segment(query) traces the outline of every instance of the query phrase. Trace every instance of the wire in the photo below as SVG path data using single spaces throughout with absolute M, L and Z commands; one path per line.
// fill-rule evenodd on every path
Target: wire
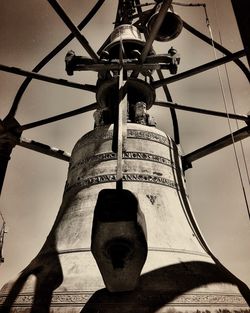
M 232 103 L 233 110 L 236 115 L 235 103 L 234 98 L 235 97 L 233 97 L 231 85 L 229 77 L 228 70 L 226 64 L 224 64 L 225 68 L 225 69 L 227 80 L 228 85 L 229 89 L 230 96 Z M 250 177 L 248 167 L 247 165 L 245 153 L 242 141 L 240 141 L 241 148 L 244 164 L 246 172 L 249 185 L 250 185 Z M 237 118 L 236 120 L 236 124 L 238 131 L 239 129 L 239 124 Z M 222 39 L 220 31 L 219 30 L 219 35 L 220 41 L 222 44 Z
M 235 142 L 229 117 L 228 108 L 225 92 L 222 80 L 220 69 L 217 66 L 217 71 L 223 100 L 224 105 L 226 113 L 228 117 L 228 124 L 232 140 L 235 158 L 239 175 L 242 190 L 244 197 L 248 215 L 250 221 L 250 210 L 246 193 L 245 189 L 242 175 L 240 167 L 238 155 L 237 154 Z M 204 12 L 205 12 L 207 28 L 208 28 L 212 43 L 213 51 L 215 60 L 217 60 L 217 56 L 215 47 L 213 41 L 214 41 L 213 36 L 212 28 L 211 27 L 206 8 L 206 6 L 204 6 Z M 215 13 L 216 11 L 217 13 L 217 9 L 215 6 Z M 217 16 L 217 14 L 216 12 L 216 16 Z

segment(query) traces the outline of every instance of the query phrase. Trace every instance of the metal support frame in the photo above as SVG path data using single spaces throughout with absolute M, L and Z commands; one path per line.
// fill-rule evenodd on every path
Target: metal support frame
M 237 142 L 246 138 L 250 136 L 250 127 L 249 125 L 245 127 L 221 138 L 217 140 L 186 155 L 182 157 L 183 165 L 184 170 L 185 170 L 192 167 L 192 162 L 197 160 L 203 157 L 219 150 L 230 145 L 234 142 Z
M 162 3 L 161 8 L 158 15 L 154 25 L 148 37 L 145 45 L 143 49 L 138 63 L 141 64 L 143 64 L 148 54 L 152 47 L 152 44 L 155 39 L 160 28 L 162 24 L 166 14 L 171 5 L 172 1 L 173 0 L 164 0 Z M 140 71 L 136 70 L 132 72 L 131 77 L 137 77 Z
M 74 39 L 74 35 L 75 34 L 71 33 L 61 42 L 47 55 L 33 68 L 32 72 L 38 72 L 51 60 L 72 40 Z M 29 85 L 32 80 L 32 77 L 26 77 L 26 78 L 19 88 L 15 97 L 11 108 L 9 113 L 7 114 L 10 116 L 15 116 L 19 103 L 25 91 Z M 97 12 L 100 8 L 104 2 L 106 0 L 98 0 L 96 3 L 86 16 L 80 23 L 78 26 L 78 29 L 81 30 L 84 28 Z
M 232 55 L 232 52 L 227 49 L 215 41 L 205 35 L 187 23 L 188 22 L 183 21 L 183 27 L 188 31 L 203 41 L 214 47 L 221 52 L 226 55 Z M 242 71 L 244 73 L 250 83 L 250 72 L 243 62 L 242 61 L 238 59 L 233 59 L 235 60 L 232 60 Z
M 15 74 L 22 76 L 28 77 L 39 80 L 47 82 L 54 84 L 60 85 L 73 88 L 84 90 L 92 92 L 96 92 L 96 86 L 88 84 L 81 84 L 73 82 L 67 81 L 69 80 L 55 78 L 53 77 L 47 76 L 33 72 L 28 71 L 18 68 L 14 67 L 10 67 L 5 65 L 0 64 L 0 70 L 3 71 Z
M 0 215 L 2 220 L 2 225 L 0 229 L 0 263 L 3 263 L 4 262 L 4 258 L 2 252 L 4 242 L 4 238 L 6 231 L 6 223 L 4 218 L 1 212 L 0 211 Z
M 249 33 L 250 25 L 250 18 L 249 11 L 250 7 L 249 4 L 249 0 L 231 0 L 233 8 L 236 18 L 238 25 L 239 30 L 245 50 L 248 61 L 249 66 L 250 68 L 250 31 Z
M 174 135 L 174 139 L 176 144 L 180 144 L 180 138 L 178 121 L 177 116 L 175 109 L 175 108 L 174 104 L 171 108 L 169 105 L 170 111 L 170 112 L 172 120 Z M 172 98 L 168 87 L 166 84 L 162 86 L 167 100 L 171 102 L 172 102 Z M 164 77 L 161 70 L 157 70 L 158 77 L 161 79 L 164 79 Z M 157 101 L 155 104 L 157 105 Z
M 20 127 L 20 125 L 13 117 L 11 118 L 6 118 L 2 121 L 1 119 L 0 122 L 0 195 L 2 190 L 2 189 L 6 173 L 9 160 L 13 149 L 17 143 L 21 135 L 22 131 Z
M 16 144 L 18 145 L 25 148 L 50 156 L 55 158 L 69 162 L 70 160 L 70 154 L 64 151 L 54 147 L 51 147 L 48 145 L 32 140 L 22 137 L 21 137 L 19 142 Z
M 33 128 L 47 124 L 57 121 L 77 115 L 87 112 L 88 112 L 97 108 L 97 103 L 93 103 L 91 104 L 78 109 L 67 112 L 44 119 L 26 124 L 21 126 L 21 130 L 25 130 Z
M 141 57 L 139 61 L 142 63 L 144 62 L 148 54 L 152 47 L 152 44 L 156 37 L 162 24 L 166 14 L 171 5 L 172 1 L 173 0 L 164 0 L 162 3 L 161 7 L 156 20 L 150 33 L 143 50 L 142 49 Z
M 171 74 L 176 73 L 177 67 L 180 61 L 178 53 L 174 54 L 168 53 L 166 54 L 162 54 L 147 56 L 144 61 L 143 66 L 138 64 L 138 58 L 130 59 L 132 58 L 126 59 L 128 58 L 123 59 L 123 67 L 126 71 L 130 70 L 147 72 L 148 71 L 163 69 L 168 69 Z M 120 59 L 112 59 L 108 61 L 102 59 L 98 62 L 83 56 L 76 56 L 74 51 L 70 50 L 67 54 L 65 58 L 66 67 L 66 71 L 69 75 L 73 75 L 75 71 L 95 71 L 99 72 L 116 71 L 120 70 Z
M 232 54 L 218 59 L 204 64 L 202 65 L 189 70 L 173 76 L 160 80 L 153 82 L 152 85 L 154 88 L 158 88 L 165 84 L 169 84 L 180 80 L 186 78 L 193 76 L 200 73 L 211 69 L 239 58 L 245 56 L 246 53 L 245 50 L 241 50 L 237 52 Z
M 67 26 L 70 30 L 75 36 L 83 47 L 94 60 L 98 60 L 99 59 L 98 56 L 93 49 L 92 49 L 87 40 L 81 33 L 79 29 L 75 26 L 68 16 L 64 10 L 59 4 L 56 0 L 48 0 L 48 1 L 53 8 Z
M 83 21 L 76 27 L 56 0 L 47 0 L 70 30 L 71 34 L 53 50 L 36 66 L 32 72 L 27 71 L 17 68 L 0 65 L 0 70 L 27 77 L 19 89 L 8 116 L 10 117 L 15 115 L 19 102 L 25 90 L 32 79 L 36 79 L 56 84 L 88 91 L 92 92 L 96 92 L 96 86 L 86 84 L 84 85 L 69 81 L 39 74 L 36 73 L 46 64 L 71 40 L 76 37 L 84 48 L 93 59 L 94 63 L 98 62 L 99 58 L 80 31 L 85 26 L 98 10 L 105 0 L 99 0 Z M 209 144 L 184 156 L 183 161 L 185 169 L 191 167 L 191 163 L 196 160 L 211 153 L 230 145 L 233 141 L 232 136 L 236 142 L 249 136 L 250 132 L 249 127 L 249 116 L 231 114 L 203 109 L 183 106 L 170 102 L 156 102 L 156 105 L 170 107 L 171 110 L 178 109 L 199 113 L 242 120 L 248 123 L 248 126 Z M 227 55 L 219 59 L 202 65 L 171 77 L 165 78 L 161 75 L 159 80 L 152 83 L 153 88 L 164 87 L 168 84 L 200 73 L 231 61 L 233 61 L 239 66 L 249 79 L 249 72 L 245 65 L 238 58 L 247 55 L 249 58 L 249 47 L 246 43 L 247 34 L 242 29 L 242 22 L 240 31 L 246 49 L 232 53 L 217 43 L 213 42 L 216 48 Z M 147 63 L 147 57 L 150 49 L 167 11 L 173 0 L 164 0 L 163 2 L 155 24 L 147 40 L 137 64 L 132 64 L 130 69 L 133 70 L 132 77 L 136 77 L 142 67 L 154 68 L 155 64 Z M 65 161 L 69 161 L 70 155 L 62 150 L 51 147 L 45 144 L 23 138 L 22 137 L 18 143 L 18 139 L 11 149 L 9 156 L 15 144 Z M 95 102 L 83 108 L 64 113 L 42 120 L 20 126 L 20 131 L 43 125 L 92 110 L 97 107 Z M 211 44 L 211 40 L 184 22 L 184 27 L 199 38 Z M 109 65 L 99 64 L 91 64 L 89 70 L 99 70 L 98 66 L 106 69 Z M 235 14 L 239 14 L 239 9 L 236 4 L 236 0 L 231 0 L 234 6 Z M 162 64 L 155 68 L 159 71 L 167 65 Z M 170 94 L 164 89 L 168 100 L 171 98 Z M 138 13 L 143 14 L 140 7 Z M 137 5 L 140 0 L 136 0 Z M 125 63 L 124 67 L 128 66 Z M 95 65 L 98 68 L 94 69 Z M 240 14 L 246 16 L 241 12 Z M 8 160 L 6 166 L 7 169 Z
M 191 112 L 198 113 L 220 117 L 232 119 L 236 119 L 239 120 L 247 122 L 245 123 L 250 123 L 250 116 L 248 115 L 243 115 L 228 113 L 210 110 L 205 109 L 186 106 L 171 102 L 168 102 L 158 101 L 154 103 L 155 105 L 164 107 L 173 108 L 178 110 L 182 110 Z

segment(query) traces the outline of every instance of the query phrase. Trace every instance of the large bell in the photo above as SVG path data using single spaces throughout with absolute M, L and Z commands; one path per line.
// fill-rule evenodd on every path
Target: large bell
M 170 9 L 169 9 L 165 16 L 160 28 L 155 39 L 155 40 L 163 42 L 166 42 L 175 39 L 181 32 L 183 27 L 183 23 L 181 18 L 180 17 L 180 16 L 175 13 Z M 147 29 L 148 33 L 150 33 L 156 20 L 158 17 L 159 12 L 161 5 L 162 4 L 158 4 L 156 8 L 155 12 L 150 18 L 147 25 Z
M 115 219 L 110 221 L 110 215 L 101 214 L 108 211 L 101 198 L 115 205 L 111 211 L 115 208 L 119 211 L 120 207 L 117 198 L 107 200 L 110 194 L 101 196 L 103 190 L 116 190 L 116 156 L 112 151 L 113 126 L 107 125 L 97 127 L 85 135 L 78 141 L 73 150 L 62 204 L 53 227 L 44 245 L 38 254 L 20 274 L 16 280 L 8 283 L 2 288 L 0 296 L 0 313 L 7 313 L 98 313 L 128 313 L 213 312 L 250 312 L 245 299 L 250 302 L 248 288 L 219 264 L 207 247 L 194 220 L 186 192 L 178 148 L 172 139 L 156 128 L 128 122 L 127 139 L 127 150 L 124 154 L 123 179 L 123 188 L 130 194 L 124 196 L 133 207 L 126 220 L 125 211 Z M 103 243 L 103 253 L 107 255 L 105 262 L 114 262 L 114 270 L 104 279 L 111 281 L 119 270 L 124 270 L 133 254 L 128 236 L 136 239 L 139 222 L 139 207 L 145 219 L 147 231 L 147 258 L 139 279 L 131 291 L 114 293 L 107 290 L 100 272 L 94 257 L 91 252 L 91 239 L 98 235 Z M 131 226 L 131 233 L 126 227 L 120 230 L 124 232 L 123 240 L 119 242 L 105 222 L 109 223 L 126 222 Z M 101 228 L 93 230 L 93 220 L 96 227 L 104 227 L 105 238 L 100 235 Z M 121 282 L 127 279 L 131 281 L 131 277 L 125 271 Z M 119 279 L 114 282 L 119 285 Z M 140 256 L 142 251 L 137 250 Z

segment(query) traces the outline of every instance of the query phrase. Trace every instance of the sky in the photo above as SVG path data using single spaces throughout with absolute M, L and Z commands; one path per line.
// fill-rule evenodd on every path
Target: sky
M 36 255 L 42 246 L 52 226 L 61 203 L 68 165 L 66 162 L 17 146 L 13 151 L 0 201 L 0 209 L 6 221 L 8 233 L 6 234 L 3 251 L 5 262 L 0 265 L 0 286 L 17 275 Z M 233 147 L 230 146 L 194 162 L 193 167 L 186 172 L 187 188 L 194 214 L 201 230 L 213 253 L 228 269 L 250 286 L 250 224 L 235 159 Z M 32 0 L 6 0 L 1 2 L 0 21 L 0 63 L 31 71 L 39 61 L 69 34 L 69 30 L 46 1 Z M 33 80 L 20 102 L 16 117 L 21 125 L 85 106 L 95 101 L 93 93 Z M 217 69 L 212 69 L 205 72 L 169 85 L 173 101 L 179 104 L 221 111 L 225 110 Z M 222 118 L 177 111 L 183 153 L 188 153 L 229 133 L 228 120 Z M 84 115 L 80 115 L 23 132 L 22 136 L 71 152 L 74 145 L 81 136 L 93 128 L 93 111 Z M 208 15 L 215 40 L 220 42 L 228 49 L 235 52 L 243 48 L 230 0 L 206 0 Z M 157 53 L 166 53 L 172 45 L 182 55 L 178 73 L 208 62 L 214 60 L 213 48 L 183 29 L 179 37 L 168 43 L 154 43 L 154 48 Z M 232 62 L 226 66 L 228 72 L 229 85 L 224 66 L 219 67 L 229 113 L 233 111 L 230 89 L 237 114 L 246 114 L 250 111 L 249 100 L 250 93 L 247 79 L 238 67 Z M 117 1 L 107 0 L 101 9 L 82 32 L 96 52 L 112 30 L 116 12 Z M 96 84 L 96 73 L 76 72 L 73 77 L 68 77 L 65 71 L 64 59 L 68 50 L 74 50 L 77 55 L 88 55 L 77 41 L 73 39 L 40 73 L 77 82 Z M 0 119 L 4 118 L 8 112 L 16 93 L 24 78 L 10 73 L 0 72 Z M 185 7 L 175 6 L 175 11 L 187 22 L 209 36 L 203 9 L 199 7 Z M 61 4 L 74 23 L 78 24 L 90 9 L 94 2 L 81 0 L 60 0 Z M 165 108 L 153 106 L 149 113 L 155 117 L 157 127 L 172 136 L 173 134 L 169 111 Z M 250 190 L 240 145 L 238 142 L 236 148 L 248 201 L 250 201 Z M 250 165 L 250 147 L 248 138 L 243 141 L 246 161 Z M 157 91 L 157 100 L 166 100 L 160 87 Z M 233 130 L 237 129 L 234 121 L 230 123 Z M 239 122 L 239 127 L 245 127 L 244 122 Z M 165 71 L 164 76 L 169 77 L 169 72 Z M 242 58 L 243 63 L 247 64 L 246 58 Z M 193 0 L 192 4 L 202 1 Z M 183 4 L 191 1 L 182 0 Z M 217 57 L 223 56 L 218 52 Z

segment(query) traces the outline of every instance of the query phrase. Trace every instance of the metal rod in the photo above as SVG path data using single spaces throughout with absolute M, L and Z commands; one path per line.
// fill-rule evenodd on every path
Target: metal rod
M 117 167 L 116 176 L 117 188 L 122 187 L 123 169 L 123 153 L 126 149 L 127 126 L 127 93 L 124 94 L 123 90 L 125 85 L 123 78 L 123 67 L 122 67 L 119 74 L 119 98 L 117 122 L 117 135 L 113 137 L 117 137 Z
M 250 122 L 250 117 L 247 115 L 242 115 L 229 113 L 229 114 L 223 112 L 215 111 L 199 108 L 192 107 L 186 106 L 171 102 L 166 102 L 158 101 L 153 104 L 155 105 L 172 108 L 179 110 L 189 111 L 190 112 L 198 113 L 215 116 L 226 118 L 241 120 L 246 122 Z
M 88 65 L 79 64 L 75 66 L 74 71 L 110 71 L 119 70 L 121 66 L 117 63 L 105 64 L 100 63 L 98 64 L 86 64 Z M 125 60 L 124 65 L 124 70 L 133 70 L 138 71 L 142 69 L 146 70 L 169 69 L 169 64 L 165 63 L 145 63 L 142 65 L 135 63 L 130 63 L 129 61 L 127 64 Z
M 74 110 L 67 112 L 51 117 L 37 121 L 23 125 L 21 127 L 22 130 L 25 130 L 40 126 L 47 124 L 64 119 L 70 117 L 81 114 L 87 112 L 88 112 L 96 108 L 97 106 L 96 102 L 86 106 L 85 107 Z
M 232 139 L 232 135 L 235 143 L 236 142 L 242 140 L 250 136 L 250 127 L 248 126 L 247 126 L 231 134 L 225 136 L 211 143 L 192 152 L 184 156 L 183 157 L 184 166 L 186 169 L 189 168 L 192 162 L 197 160 L 203 157 L 219 150 L 233 143 Z
M 64 79 L 60 79 L 43 75 L 36 73 L 20 69 L 21 68 L 11 67 L 0 64 L 0 70 L 22 76 L 30 77 L 39 80 L 44 81 L 55 84 L 69 87 L 88 91 L 92 92 L 96 92 L 96 86 L 92 85 L 86 84 L 85 85 L 69 81 Z
M 153 82 L 152 85 L 154 88 L 158 88 L 165 84 L 169 84 L 180 80 L 200 73 L 211 69 L 218 66 L 229 62 L 235 59 L 245 56 L 246 53 L 245 50 L 240 50 L 240 51 L 213 61 L 206 63 L 202 65 L 189 70 L 173 76 L 160 80 Z
M 177 116 L 174 108 L 170 108 L 170 112 L 172 120 L 173 129 L 174 133 L 174 139 L 176 144 L 179 144 L 180 142 L 179 128 Z M 167 101 L 171 101 L 172 103 L 172 98 L 168 87 L 165 83 L 165 85 L 163 85 L 163 88 Z M 142 14 L 142 10 L 140 6 L 140 0 L 136 0 L 138 15 Z M 162 71 L 159 69 L 157 69 L 157 72 L 159 79 L 164 79 L 164 77 Z M 148 34 L 146 30 L 144 30 L 144 35 L 147 40 L 148 38 Z M 145 61 L 147 59 L 146 57 Z M 153 77 L 152 80 L 153 82 Z
M 140 0 L 135 0 L 137 12 L 139 16 L 143 13 L 141 7 L 143 6 L 140 2 Z M 155 3 L 151 3 L 154 5 L 155 5 Z
M 69 162 L 70 160 L 70 154 L 64 151 L 57 148 L 51 147 L 48 145 L 38 142 L 22 137 L 21 136 L 19 144 L 18 142 L 17 145 L 40 153 L 43 154 L 62 160 Z
M 171 5 L 172 1 L 173 0 L 167 0 L 163 1 L 156 20 L 153 26 L 145 45 L 142 51 L 140 59 L 140 63 L 143 63 L 145 60 L 152 46 L 152 44 L 156 37 L 162 24 L 166 14 Z
M 155 39 L 160 28 L 162 24 L 166 14 L 170 6 L 171 6 L 172 0 L 166 0 L 164 1 L 163 1 L 160 9 L 158 15 L 147 40 L 141 54 L 139 62 L 141 65 L 144 62 L 149 52 L 152 47 L 152 44 Z M 137 70 L 132 72 L 131 77 L 137 77 L 139 73 L 139 71 Z
M 227 49 L 218 43 L 200 32 L 187 23 L 188 22 L 183 21 L 183 24 L 184 28 L 197 37 L 210 45 L 215 47 L 218 50 L 226 55 L 232 55 L 232 52 Z M 239 66 L 239 68 L 243 71 L 249 82 L 250 80 L 250 72 L 243 62 L 240 60 L 238 59 L 233 60 L 233 62 Z
M 174 139 L 176 144 L 180 144 L 180 140 L 179 129 L 177 116 L 175 111 L 175 107 L 170 107 L 169 105 L 171 117 L 172 119 L 174 135 Z M 164 87 L 163 88 L 166 98 L 169 102 L 172 102 L 172 98 L 168 87 L 166 84 L 162 86 Z M 158 77 L 161 79 L 164 79 L 164 77 L 161 70 L 157 70 Z
M 54 57 L 73 39 L 74 39 L 74 34 L 71 33 L 60 43 L 47 55 L 33 68 L 32 72 L 38 72 Z M 24 93 L 32 79 L 31 77 L 27 77 L 21 85 L 17 92 L 16 96 L 15 97 L 11 108 L 8 114 L 8 116 L 13 117 L 15 116 L 19 103 Z M 84 28 L 97 12 L 105 0 L 99 0 L 90 11 L 86 16 L 80 23 L 78 27 L 80 30 Z
M 93 49 L 91 47 L 86 39 L 81 33 L 80 31 L 74 24 L 70 19 L 64 10 L 59 4 L 56 0 L 48 0 L 48 1 L 53 8 L 67 26 L 75 36 L 83 47 L 95 61 L 99 59 L 97 55 Z

